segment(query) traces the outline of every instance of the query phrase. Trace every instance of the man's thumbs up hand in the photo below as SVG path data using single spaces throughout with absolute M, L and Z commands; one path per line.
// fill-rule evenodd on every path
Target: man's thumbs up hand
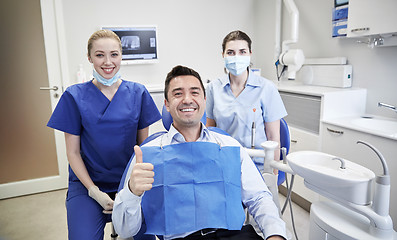
M 153 172 L 154 166 L 150 163 L 144 163 L 143 160 L 143 155 L 141 150 L 139 146 L 137 144 L 134 148 L 136 162 L 132 170 L 129 182 L 129 187 L 132 193 L 133 193 L 138 196 L 141 196 L 144 192 L 149 190 L 152 188 L 152 184 L 154 181 L 154 170 Z
M 142 155 L 143 157 L 142 151 L 138 145 L 135 145 L 134 147 L 134 151 L 136 159 L 136 163 L 143 163 L 143 159 Z

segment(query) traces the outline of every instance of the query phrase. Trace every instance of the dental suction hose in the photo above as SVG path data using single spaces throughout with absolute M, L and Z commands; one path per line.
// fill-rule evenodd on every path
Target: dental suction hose
M 358 140 L 357 144 L 361 143 L 361 144 L 365 145 L 374 151 L 382 162 L 383 170 L 383 175 L 377 175 L 376 178 L 376 182 L 375 189 L 372 206 L 373 210 L 378 214 L 382 216 L 387 216 L 389 215 L 390 193 L 390 178 L 389 171 L 386 160 L 385 160 L 383 156 L 375 147 L 368 143 Z

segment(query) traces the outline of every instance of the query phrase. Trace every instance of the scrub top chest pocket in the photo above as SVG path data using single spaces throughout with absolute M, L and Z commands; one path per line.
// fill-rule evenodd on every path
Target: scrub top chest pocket
M 137 99 L 136 94 L 131 94 L 123 83 L 121 85 L 111 101 L 104 96 L 94 85 L 90 95 L 88 93 L 86 99 L 82 99 L 81 110 L 82 126 L 94 145 L 95 149 L 108 149 L 110 157 L 118 152 L 132 148 L 136 143 L 136 130 L 139 122 L 141 101 Z
M 257 95 L 261 92 L 250 91 L 246 89 L 236 98 L 230 94 L 224 95 L 222 101 L 215 101 L 213 114 L 216 121 L 217 127 L 226 130 L 229 134 L 240 142 L 244 146 L 251 146 L 252 123 L 255 121 L 256 129 L 259 133 L 264 133 L 264 117 L 263 106 L 261 103 L 260 96 L 256 96 L 253 98 L 253 94 Z M 256 134 L 256 143 L 257 143 L 264 139 L 262 135 Z M 250 96 L 248 99 L 252 99 L 248 101 L 246 95 Z

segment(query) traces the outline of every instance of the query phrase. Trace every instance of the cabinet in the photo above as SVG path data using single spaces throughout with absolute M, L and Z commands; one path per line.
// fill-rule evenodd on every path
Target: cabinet
M 362 89 L 343 89 L 315 86 L 300 85 L 291 83 L 278 83 L 278 88 L 282 99 L 286 108 L 288 115 L 285 119 L 289 125 L 291 142 L 290 152 L 307 150 L 320 151 L 320 125 L 321 119 L 332 117 L 339 117 L 353 114 L 358 115 L 363 113 L 365 109 L 365 105 L 366 91 Z M 301 197 L 311 202 L 319 200 L 319 195 L 305 187 L 303 178 L 299 176 L 295 176 L 293 191 Z
M 321 96 L 284 91 L 280 91 L 280 95 L 289 114 L 284 118 L 289 125 L 291 143 L 290 148 L 290 152 L 308 150 L 319 150 L 319 129 L 321 110 Z M 312 202 L 318 199 L 318 194 L 310 190 L 304 186 L 304 179 L 296 174 L 294 182 L 293 191 L 300 196 L 308 201 Z
M 319 135 L 294 127 L 289 127 L 290 133 L 291 143 L 290 148 L 290 152 L 299 151 L 310 150 L 314 150 L 318 151 L 320 150 L 319 145 Z
M 295 93 L 280 91 L 280 95 L 286 108 L 288 115 L 284 118 L 290 126 L 294 126 L 300 129 L 313 133 L 317 134 L 319 133 L 319 129 L 321 110 L 321 96 L 315 96 L 307 94 Z
M 392 203 L 397 202 L 397 185 L 392 184 L 396 182 L 397 174 L 397 142 L 394 140 L 381 137 L 335 125 L 326 123 L 321 123 L 321 151 L 333 155 L 346 159 L 366 167 L 371 170 L 377 175 L 383 173 L 383 170 L 381 162 L 373 151 L 367 147 L 361 144 L 355 144 L 359 140 L 364 141 L 376 147 L 383 155 L 387 162 L 391 177 L 391 185 L 390 214 L 393 220 L 395 229 L 397 225 L 397 205 Z
M 315 151 L 319 151 L 319 135 L 294 127 L 289 127 L 291 140 L 290 152 L 310 150 Z M 297 175 L 295 175 L 293 191 L 297 194 L 310 202 L 316 201 L 319 199 L 319 195 L 313 191 L 307 188 L 304 184 L 304 179 Z
M 348 20 L 347 29 L 347 37 L 363 37 L 373 35 L 385 35 L 393 33 L 397 33 L 397 16 L 396 12 L 397 8 L 397 0 L 349 0 Z

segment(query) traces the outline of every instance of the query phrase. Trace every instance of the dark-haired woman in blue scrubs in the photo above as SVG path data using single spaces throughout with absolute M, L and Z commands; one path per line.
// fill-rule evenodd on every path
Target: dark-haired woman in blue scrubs
M 73 85 L 66 89 L 61 98 L 49 121 L 47 126 L 65 132 L 67 157 L 69 162 L 69 185 L 66 202 L 69 239 L 103 239 L 105 224 L 111 221 L 111 212 L 113 208 L 113 200 L 124 170 L 133 152 L 134 145 L 139 145 L 148 136 L 149 126 L 161 118 L 160 114 L 154 102 L 146 88 L 138 83 L 122 80 L 119 73 L 122 56 L 120 40 L 116 34 L 108 30 L 100 30 L 92 34 L 88 42 L 88 60 L 92 63 L 94 68 L 92 81 Z

